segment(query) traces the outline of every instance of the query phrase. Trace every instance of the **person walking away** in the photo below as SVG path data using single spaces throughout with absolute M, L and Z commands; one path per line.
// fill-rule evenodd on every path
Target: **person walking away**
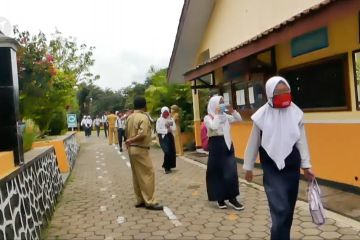
M 204 117 L 204 121 L 207 128 L 208 136 L 209 136 L 208 145 L 209 154 L 206 175 L 206 179 L 208 198 L 209 201 L 217 201 L 218 207 L 222 209 L 228 208 L 224 200 L 228 200 L 230 206 L 231 206 L 236 210 L 243 210 L 244 208 L 242 204 L 238 202 L 236 198 L 239 194 L 239 186 L 236 160 L 234 154 L 234 148 L 232 142 L 230 131 L 230 123 L 234 122 L 238 122 L 242 120 L 241 115 L 230 106 L 226 107 L 222 96 L 214 96 L 209 100 L 208 107 L 208 115 Z
M 105 137 L 106 139 L 108 135 L 108 125 L 107 114 L 108 116 L 107 112 L 104 112 L 104 113 L 101 119 L 102 124 L 104 129 Z
M 86 124 L 87 136 L 90 137 L 91 135 L 92 128 L 93 122 L 90 115 L 88 115 L 86 120 Z
M 252 181 L 254 164 L 257 156 L 259 154 L 263 172 L 263 177 L 264 187 L 268 200 L 272 222 L 271 231 L 271 240 L 279 239 L 286 240 L 290 239 L 290 233 L 295 205 L 298 193 L 300 174 L 300 168 L 302 168 L 306 179 L 310 181 L 314 178 L 314 174 L 311 169 L 310 157 L 306 137 L 303 118 L 303 113 L 298 106 L 291 101 L 291 91 L 288 82 L 283 78 L 279 76 L 275 76 L 266 81 L 266 94 L 269 101 L 265 104 L 252 115 L 253 125 L 249 140 L 245 151 L 243 168 L 246 170 L 245 179 L 250 182 Z
M 126 143 L 130 160 L 133 179 L 133 186 L 137 201 L 136 208 L 143 207 L 152 210 L 162 210 L 163 208 L 155 199 L 154 195 L 155 189 L 155 175 L 152 161 L 150 157 L 151 129 L 150 121 L 147 114 L 145 114 L 146 110 L 146 101 L 144 97 L 137 96 L 134 100 L 134 107 L 135 111 L 128 117 L 125 130 L 127 138 Z
M 101 120 L 97 114 L 96 117 L 94 121 L 94 125 L 96 129 L 97 133 L 97 137 L 99 137 L 100 132 Z
M 117 145 L 118 143 L 117 131 L 115 127 L 115 124 L 117 117 L 114 113 L 113 111 L 111 114 L 107 115 L 107 119 L 109 126 L 109 145 Z
M 176 131 L 176 127 L 177 127 L 174 120 L 170 115 L 169 108 L 165 106 L 166 107 L 162 107 L 160 117 L 157 119 L 156 124 L 156 132 L 158 133 L 158 137 L 160 145 L 164 153 L 164 159 L 162 167 L 163 167 L 165 171 L 165 175 L 171 172 L 171 168 L 175 168 L 176 166 L 176 152 L 174 138 L 174 132 Z
M 87 131 L 85 127 L 86 117 L 86 115 L 84 115 L 82 120 L 81 121 L 80 125 L 81 125 L 82 130 L 84 130 L 85 138 L 87 135 Z
M 122 145 L 123 147 L 123 140 L 125 143 L 125 124 L 126 114 L 125 116 L 124 112 L 119 112 L 118 115 L 118 117 L 116 121 L 116 126 L 118 135 L 118 139 L 120 151 L 121 153 L 123 150 Z

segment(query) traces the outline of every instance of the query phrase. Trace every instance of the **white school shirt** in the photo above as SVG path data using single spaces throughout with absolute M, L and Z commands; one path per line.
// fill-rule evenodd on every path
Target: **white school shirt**
M 116 122 L 115 123 L 115 127 L 117 128 L 124 129 L 125 127 L 125 117 L 121 117 L 123 118 L 117 118 Z
M 102 124 L 103 123 L 106 123 L 107 121 L 107 116 L 105 115 L 103 115 L 101 119 Z
M 163 139 L 168 132 L 168 130 L 165 125 L 167 121 L 168 122 L 172 122 L 172 126 L 170 126 L 171 133 L 172 133 L 176 130 L 176 126 L 175 121 L 171 117 L 167 119 L 161 117 L 157 119 L 156 124 L 156 131 L 157 133 L 162 135 Z
M 260 129 L 255 125 L 257 124 L 253 124 L 253 126 L 248 143 L 248 144 L 245 151 L 243 169 L 249 171 L 253 170 L 254 166 L 259 150 L 261 143 Z M 306 137 L 304 125 L 302 122 L 299 126 L 300 130 L 300 137 L 298 141 L 297 141 L 295 145 L 299 151 L 300 152 L 301 160 L 301 168 L 311 168 L 310 157 L 307 140 Z
M 100 118 L 96 118 L 94 121 L 94 125 L 96 126 L 100 126 L 101 121 Z
M 242 120 L 241 116 L 235 109 L 232 115 L 226 114 L 215 114 L 212 119 L 212 117 L 208 115 L 204 117 L 204 122 L 207 129 L 207 133 L 208 137 L 217 136 L 223 136 L 224 134 L 223 129 L 221 126 L 226 122 L 224 121 L 229 121 L 229 123 L 237 122 Z

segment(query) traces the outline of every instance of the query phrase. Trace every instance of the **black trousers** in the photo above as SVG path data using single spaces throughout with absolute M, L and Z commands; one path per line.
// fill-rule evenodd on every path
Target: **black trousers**
M 92 131 L 91 127 L 87 127 L 86 125 L 85 130 L 85 136 L 90 136 L 91 134 L 91 129 Z
M 105 123 L 104 126 L 104 130 L 105 136 L 107 139 L 108 135 L 108 124 Z
M 98 138 L 99 137 L 100 131 L 100 126 L 95 126 L 96 128 Z
M 118 128 L 118 136 L 119 146 L 121 150 L 122 148 L 123 142 L 127 141 L 126 140 L 125 134 L 125 130 L 122 128 Z
M 260 147 L 259 151 L 261 164 L 263 169 L 263 182 L 269 205 L 272 222 L 271 231 L 271 240 L 290 240 L 290 232 L 293 219 L 293 215 L 298 193 L 300 174 L 300 168 L 301 158 L 298 150 L 294 145 L 292 153 L 285 159 L 285 168 L 281 170 L 278 169 L 274 161 L 269 157 L 264 148 Z

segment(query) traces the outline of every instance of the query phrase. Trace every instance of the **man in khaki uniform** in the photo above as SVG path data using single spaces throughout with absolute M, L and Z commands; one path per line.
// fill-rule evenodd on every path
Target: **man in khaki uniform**
M 154 198 L 155 186 L 155 176 L 152 161 L 149 154 L 151 139 L 151 124 L 148 115 L 145 113 L 146 109 L 146 101 L 144 97 L 135 97 L 134 102 L 134 107 L 135 111 L 127 119 L 125 130 L 127 138 L 126 143 L 128 150 L 131 166 L 133 178 L 133 185 L 137 201 L 136 208 L 143 207 L 152 210 L 162 210 L 163 206 L 159 205 Z
M 117 146 L 118 142 L 118 138 L 117 135 L 118 135 L 117 130 L 115 127 L 115 123 L 117 119 L 117 117 L 112 111 L 111 114 L 108 115 L 107 118 L 109 126 L 109 145 L 116 144 Z

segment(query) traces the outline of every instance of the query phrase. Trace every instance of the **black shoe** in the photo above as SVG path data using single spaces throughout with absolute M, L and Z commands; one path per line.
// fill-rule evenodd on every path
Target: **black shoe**
M 141 208 L 145 207 L 145 203 L 138 203 L 140 204 L 136 204 L 135 207 L 136 208 Z
M 163 206 L 159 204 L 152 204 L 154 205 L 149 205 L 145 206 L 146 209 L 151 210 L 155 210 L 159 211 L 163 210 Z
M 120 148 L 120 152 L 123 152 L 123 150 L 124 149 Z
M 244 206 L 240 203 L 238 202 L 236 198 L 229 200 L 229 202 L 230 206 L 231 206 L 236 210 L 241 211 L 239 210 L 244 210 Z
M 171 170 L 169 169 L 170 170 L 166 169 L 165 170 L 165 174 L 167 174 L 171 173 Z
M 226 206 L 225 201 L 219 201 L 217 202 L 218 208 L 222 209 L 226 209 L 227 208 L 227 204 Z

